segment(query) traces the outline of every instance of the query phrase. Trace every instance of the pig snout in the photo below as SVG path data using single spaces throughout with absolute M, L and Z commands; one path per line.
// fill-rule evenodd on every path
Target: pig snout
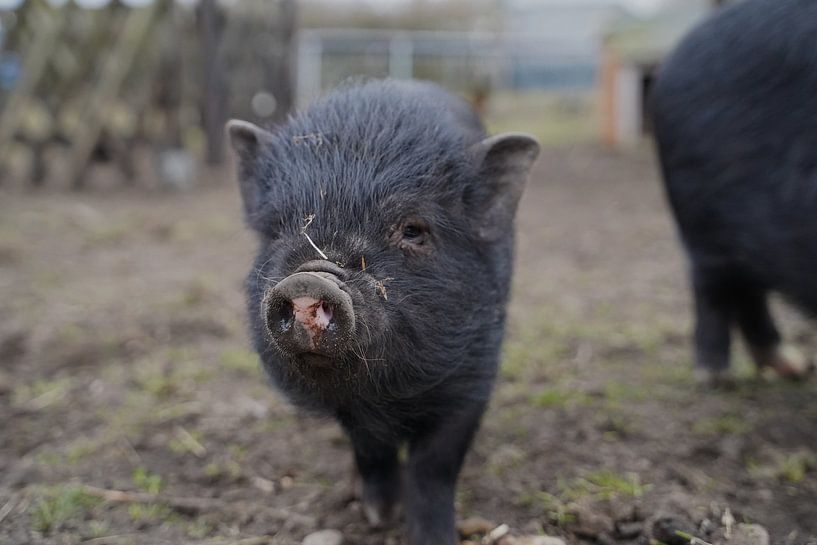
M 276 345 L 286 354 L 293 356 L 317 355 L 332 359 L 341 355 L 348 350 L 355 327 L 355 315 L 351 297 L 344 289 L 344 284 L 334 273 L 323 271 L 300 271 L 289 276 L 267 291 L 265 305 L 265 317 L 268 330 Z

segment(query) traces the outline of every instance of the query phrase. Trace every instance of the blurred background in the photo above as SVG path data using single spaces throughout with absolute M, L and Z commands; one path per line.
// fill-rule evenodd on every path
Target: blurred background
M 772 539 L 739 545 L 814 545 L 817 541 L 817 385 L 756 380 L 746 351 L 735 354 L 739 386 L 717 394 L 697 389 L 692 376 L 689 297 L 683 256 L 664 197 L 651 143 L 646 103 L 655 70 L 684 32 L 724 3 L 706 0 L 0 0 L 0 544 L 297 544 L 317 529 L 338 529 L 347 545 L 401 544 L 401 527 L 369 530 L 353 490 L 350 447 L 336 424 L 297 414 L 267 385 L 247 336 L 242 286 L 258 244 L 242 224 L 239 197 L 222 131 L 230 116 L 272 126 L 346 78 L 358 76 L 431 79 L 460 94 L 482 113 L 491 132 L 527 131 L 544 144 L 519 210 L 515 277 L 503 361 L 495 395 L 461 478 L 456 504 L 460 518 L 479 521 L 462 538 L 506 523 L 512 535 L 549 535 L 561 541 L 525 541 L 526 545 L 688 543 L 660 533 L 654 522 L 669 517 L 691 534 L 735 521 L 760 523 Z M 808 354 L 817 347 L 812 323 L 775 300 L 785 334 Z
M 510 126 L 537 134 L 546 144 L 596 139 L 612 148 L 635 145 L 650 126 L 642 108 L 655 67 L 683 32 L 722 1 L 716 0 L 595 0 L 571 1 L 519 0 L 288 0 L 176 0 L 3 0 L 0 4 L 0 156 L 3 185 L 70 187 L 124 185 L 185 187 L 196 183 L 203 169 L 224 162 L 223 123 L 232 116 L 272 125 L 337 83 L 356 76 L 430 79 L 469 98 L 498 131 Z M 103 177 L 94 177 L 94 166 L 111 165 Z

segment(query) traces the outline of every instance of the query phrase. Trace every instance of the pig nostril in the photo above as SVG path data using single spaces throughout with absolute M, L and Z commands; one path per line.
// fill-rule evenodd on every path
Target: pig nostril
M 316 310 L 316 316 L 318 323 L 324 327 L 328 326 L 331 322 L 333 318 L 333 311 L 332 306 L 325 301 L 321 301 Z
M 281 330 L 286 330 L 291 326 L 294 319 L 294 315 L 293 306 L 291 302 L 282 302 L 278 312 L 278 320 L 279 326 Z

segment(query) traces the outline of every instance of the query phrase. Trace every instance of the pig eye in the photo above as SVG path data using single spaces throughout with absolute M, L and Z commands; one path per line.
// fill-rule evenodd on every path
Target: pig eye
M 418 226 L 409 224 L 404 227 L 402 235 L 404 241 L 415 244 L 422 243 L 423 234 L 424 234 L 423 230 Z
M 403 221 L 393 232 L 392 243 L 404 250 L 409 250 L 415 252 L 424 252 L 429 250 L 430 237 L 428 224 L 422 219 L 411 218 Z

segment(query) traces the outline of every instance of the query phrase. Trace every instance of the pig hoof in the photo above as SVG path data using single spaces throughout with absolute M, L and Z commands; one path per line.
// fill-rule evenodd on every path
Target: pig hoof
M 370 527 L 377 529 L 382 528 L 390 522 L 394 514 L 395 509 L 393 505 L 382 502 L 367 501 L 363 500 L 363 513 Z
M 364 515 L 370 527 L 375 528 L 381 528 L 384 524 L 384 514 L 378 506 L 368 503 L 363 503 L 363 509 Z
M 706 389 L 725 390 L 730 390 L 736 388 L 736 382 L 734 378 L 728 370 L 714 370 L 702 368 L 696 368 L 694 372 L 695 382 L 700 386 Z
M 802 380 L 806 378 L 814 372 L 814 363 L 807 358 L 798 350 L 791 346 L 784 346 L 771 352 L 759 362 L 761 369 L 766 368 L 771 369 L 780 377 L 791 380 Z

